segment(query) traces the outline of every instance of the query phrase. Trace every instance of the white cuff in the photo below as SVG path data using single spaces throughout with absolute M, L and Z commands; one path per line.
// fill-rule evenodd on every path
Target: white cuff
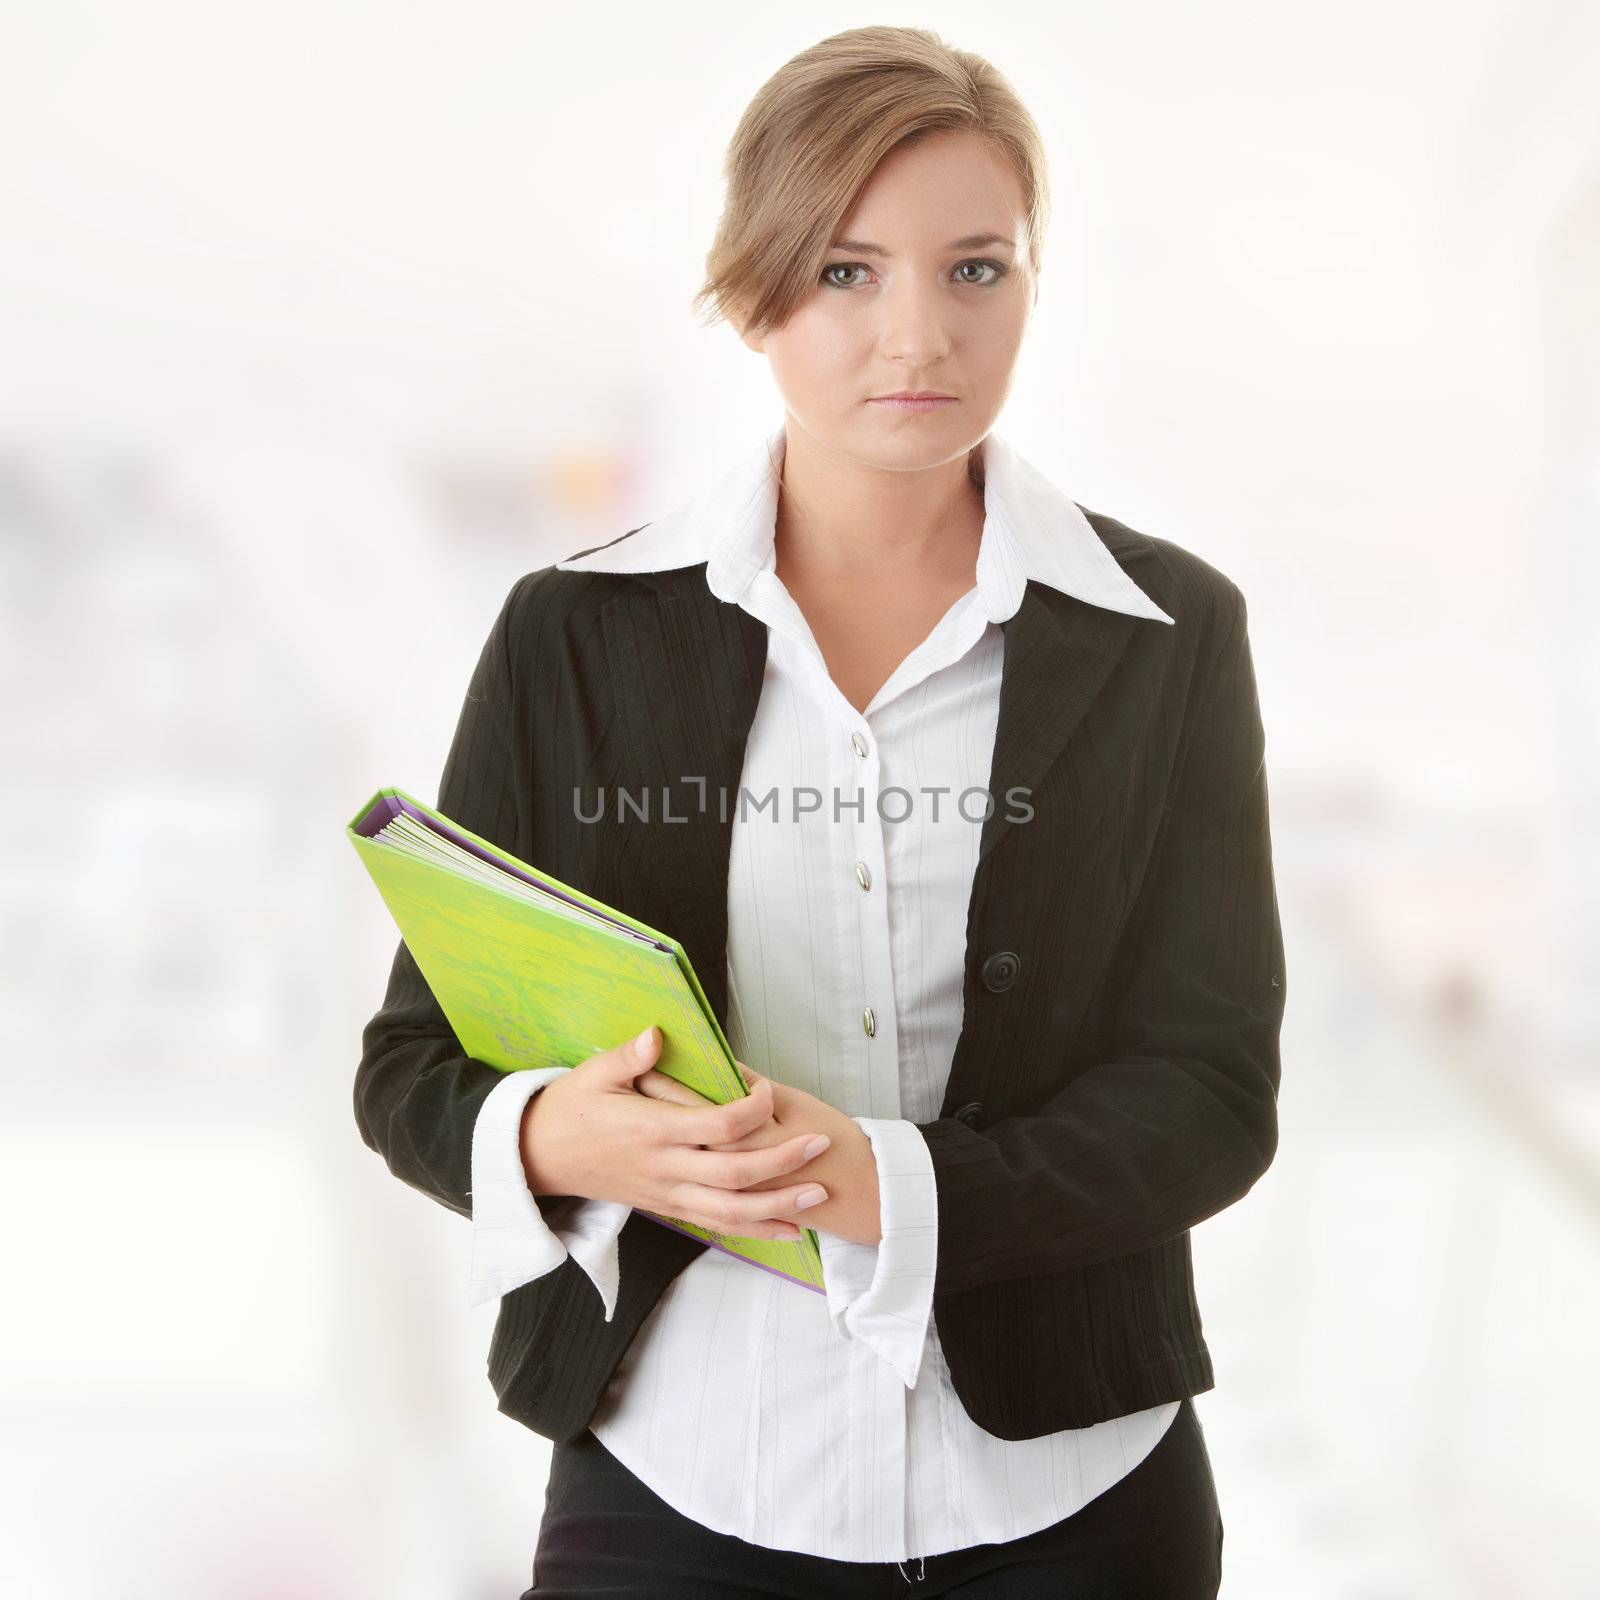
M 579 1262 L 601 1296 L 606 1323 L 612 1320 L 618 1295 L 619 1281 L 619 1236 L 634 1209 L 625 1203 L 584 1197 L 562 1209 L 553 1227 L 571 1257 Z
M 937 1203 L 931 1151 L 917 1126 L 908 1120 L 853 1117 L 871 1141 L 878 1174 L 882 1239 L 878 1245 L 861 1244 L 817 1229 L 830 1317 L 842 1338 L 860 1338 L 899 1374 L 908 1389 L 915 1386 L 929 1326 L 937 1255 Z
M 558 1066 L 509 1072 L 484 1100 L 474 1124 L 472 1147 L 472 1244 L 469 1298 L 474 1306 L 500 1297 L 557 1268 L 570 1255 L 580 1263 L 602 1297 L 606 1321 L 612 1320 L 618 1291 L 618 1237 L 632 1210 L 625 1203 L 576 1197 L 544 1216 L 528 1185 L 521 1157 L 521 1121 L 529 1098 L 570 1067 Z

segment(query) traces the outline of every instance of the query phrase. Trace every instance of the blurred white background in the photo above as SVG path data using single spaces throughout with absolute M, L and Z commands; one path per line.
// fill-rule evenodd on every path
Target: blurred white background
M 472 663 L 514 579 L 672 508 L 782 418 L 764 361 L 688 312 L 720 206 L 722 150 L 748 97 L 789 55 L 841 27 L 912 22 L 992 57 L 1034 111 L 1051 152 L 1056 213 L 1036 323 L 1001 431 L 1081 502 L 1202 553 L 1246 591 L 1265 722 L 1289 978 L 1278 1160 L 1245 1201 L 1196 1230 L 1197 1276 L 1219 1384 L 1198 1401 L 1220 1485 L 1229 1600 L 1463 1600 L 1596 1595 L 1593 1349 L 1600 1302 L 1600 650 L 1600 9 L 1579 0 L 809 6 L 233 5 L 13 3 L 0 8 L 0 663 L 4 675 L 0 962 L 7 1039 L 0 1181 L 9 1312 L 0 1327 L 0 1590 L 34 1600 L 512 1597 L 527 1583 L 550 1446 L 497 1413 L 482 1367 L 492 1312 L 466 1307 L 467 1224 L 398 1183 L 359 1141 L 349 1103 L 361 1026 L 380 1002 L 397 933 L 343 831 L 373 789 L 393 782 L 431 800 Z

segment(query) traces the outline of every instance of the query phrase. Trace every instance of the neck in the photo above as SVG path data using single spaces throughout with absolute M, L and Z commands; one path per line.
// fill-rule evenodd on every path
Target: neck
M 973 475 L 982 471 L 982 446 L 933 466 L 901 470 L 870 465 L 828 450 L 791 422 L 785 427 L 785 443 L 775 528 L 775 555 L 779 578 L 790 588 L 815 586 L 973 583 L 984 516 L 983 489 Z

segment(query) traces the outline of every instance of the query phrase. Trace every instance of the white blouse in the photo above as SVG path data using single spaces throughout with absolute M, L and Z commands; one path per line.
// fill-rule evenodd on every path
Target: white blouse
M 709 494 L 619 543 L 557 564 L 564 570 L 658 570 L 705 560 L 711 592 L 765 622 L 770 630 L 764 680 L 731 813 L 727 1036 L 737 1058 L 850 1114 L 871 1140 L 879 1175 L 882 1243 L 869 1247 L 818 1230 L 827 1290 L 825 1297 L 709 1247 L 668 1284 L 616 1368 L 590 1426 L 602 1444 L 655 1493 L 703 1526 L 764 1546 L 859 1562 L 896 1561 L 1021 1537 L 1072 1514 L 1143 1461 L 1178 1413 L 1178 1402 L 1033 1439 L 1002 1441 L 971 1422 L 954 1391 L 931 1314 L 938 1218 L 931 1155 L 915 1124 L 938 1116 L 961 1023 L 966 922 L 997 723 L 1006 618 L 1018 608 L 1029 577 L 1137 615 L 1166 617 L 1118 567 L 1079 508 L 991 433 L 984 443 L 985 511 L 975 582 L 859 713 L 835 686 L 804 617 L 775 573 L 774 538 L 782 428 Z M 523 1179 L 517 1134 L 526 1100 L 565 1066 L 509 1074 L 480 1111 L 473 1148 L 473 1294 L 478 1301 L 506 1293 L 574 1256 L 594 1281 L 610 1320 L 617 1291 L 617 1236 L 630 1211 L 620 1202 L 577 1200 L 545 1222 Z

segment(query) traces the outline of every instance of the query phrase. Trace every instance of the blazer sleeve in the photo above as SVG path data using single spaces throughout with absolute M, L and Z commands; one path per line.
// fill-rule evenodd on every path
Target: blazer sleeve
M 1186 739 L 1149 866 L 1109 972 L 1115 993 L 1109 1049 L 1028 1115 L 1004 1117 L 978 1130 L 951 1116 L 919 1125 L 933 1153 L 938 1211 L 937 1291 L 952 1292 L 1034 1275 L 1058 1273 L 1159 1246 L 1243 1197 L 1276 1154 L 1280 1029 L 1285 997 L 1284 956 L 1271 853 L 1263 732 L 1242 593 L 1226 578 L 1191 685 Z
M 361 1136 L 399 1178 L 461 1215 L 471 1216 L 471 1156 L 475 1121 L 486 1097 L 506 1076 L 499 1070 L 466 1054 L 403 939 L 394 956 L 384 1002 L 365 1026 L 354 1084 L 354 1112 Z M 470 680 L 439 785 L 438 809 L 476 834 L 525 858 L 525 820 L 529 815 L 524 740 L 517 738 L 518 716 L 528 714 L 514 700 L 513 656 L 525 593 L 540 574 L 531 572 L 513 585 L 492 626 Z M 553 1212 L 573 1197 L 536 1195 L 542 1216 Z

